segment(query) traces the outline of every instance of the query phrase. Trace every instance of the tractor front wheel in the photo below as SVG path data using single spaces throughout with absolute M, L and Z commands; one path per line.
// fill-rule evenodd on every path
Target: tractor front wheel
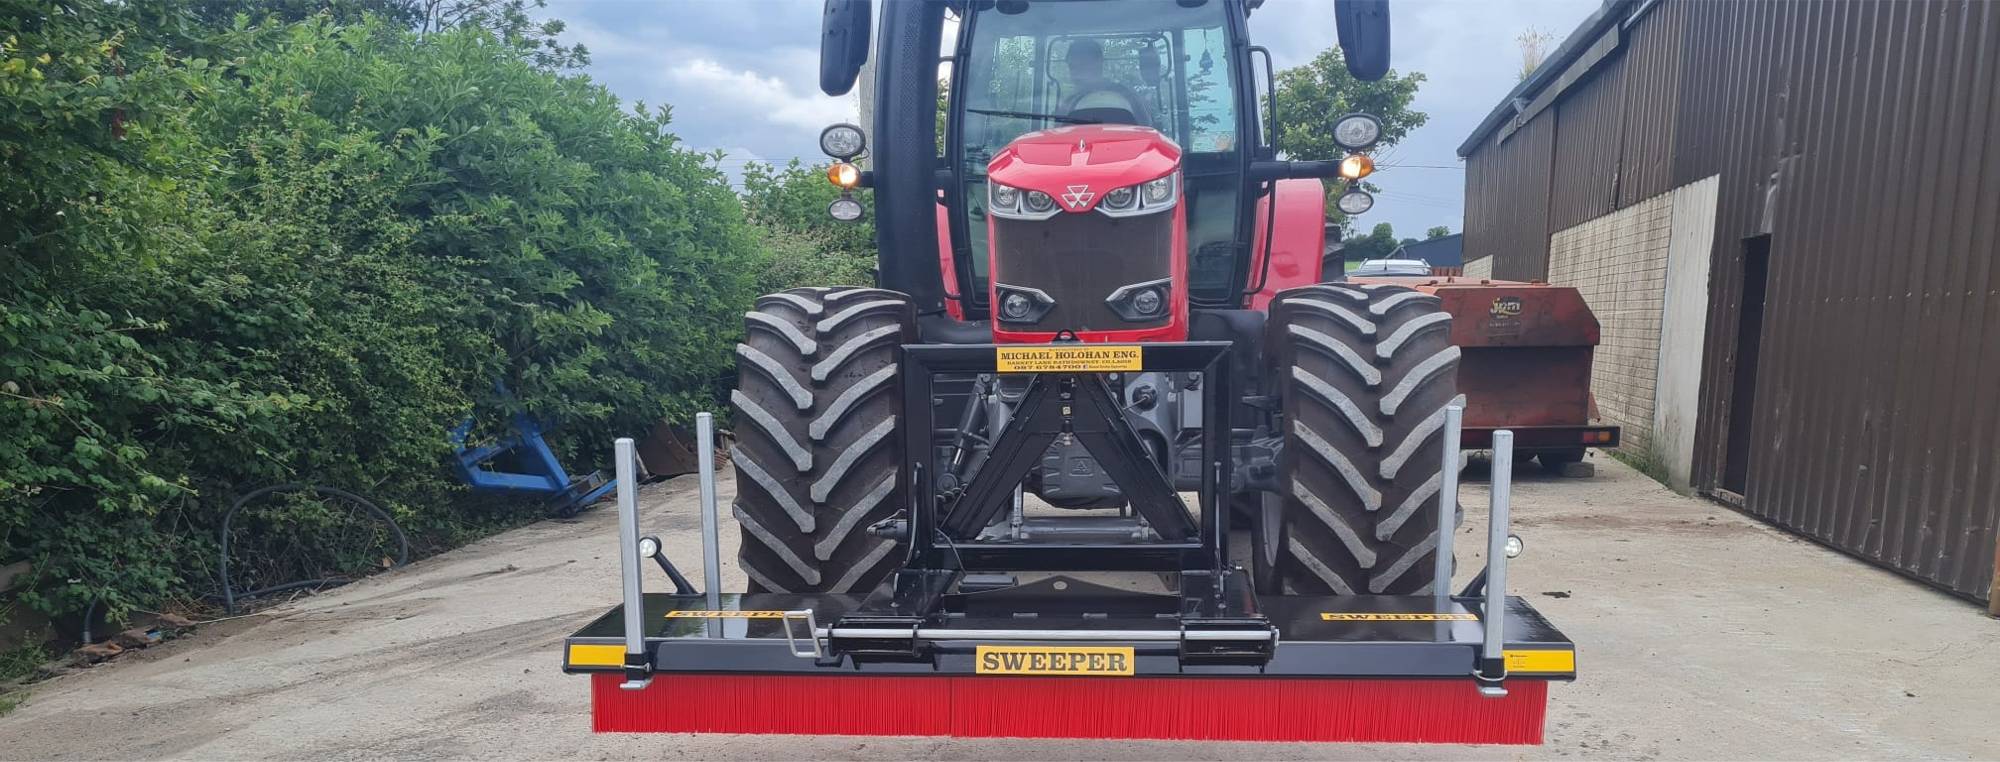
M 1322 284 L 1284 291 L 1274 300 L 1268 325 L 1272 383 L 1282 404 L 1284 445 L 1279 457 L 1279 493 L 1269 497 L 1258 534 L 1258 562 L 1270 555 L 1266 584 L 1271 591 L 1311 594 L 1415 594 L 1429 591 L 1439 528 L 1437 509 L 1444 458 L 1440 450 L 1445 406 L 1456 398 L 1459 351 L 1449 340 L 1451 318 L 1436 296 L 1390 284 Z
M 746 319 L 746 338 L 737 347 L 738 386 L 731 396 L 737 445 L 731 453 L 737 473 L 733 508 L 742 536 L 739 558 L 752 592 L 867 592 L 895 566 L 895 542 L 867 534 L 867 526 L 894 513 L 903 502 L 898 476 L 903 450 L 897 412 L 902 400 L 898 363 L 901 345 L 915 337 L 913 309 L 905 294 L 874 288 L 798 288 L 760 298 Z

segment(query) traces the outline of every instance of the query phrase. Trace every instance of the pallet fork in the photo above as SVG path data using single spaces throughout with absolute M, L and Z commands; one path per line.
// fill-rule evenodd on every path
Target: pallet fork
M 1099 372 L 1036 373 L 1013 421 L 996 439 L 987 465 L 959 492 L 913 489 L 907 511 L 870 529 L 907 549 L 906 563 L 870 595 L 720 594 L 712 417 L 697 417 L 705 579 L 696 593 L 640 530 L 632 479 L 632 439 L 616 441 L 623 603 L 566 640 L 564 670 L 592 675 L 593 726 L 597 731 L 1381 742 L 1540 743 L 1549 682 L 1575 678 L 1574 645 L 1524 600 L 1505 595 L 1508 557 L 1520 547 L 1508 532 L 1513 433 L 1496 431 L 1486 568 L 1461 593 L 1451 594 L 1451 531 L 1441 532 L 1429 596 L 1258 594 L 1229 555 L 1229 453 L 1207 451 L 1196 516 L 1146 458 Z M 1158 538 L 1152 541 L 1026 543 L 982 540 L 979 533 L 1010 507 L 1014 486 L 1052 440 L 1073 436 L 1102 461 Z M 902 352 L 908 452 L 928 452 L 933 377 L 997 372 L 994 345 L 909 345 Z M 1204 373 L 1205 443 L 1228 442 L 1227 342 L 1147 344 L 1146 368 Z M 1159 571 L 1179 578 L 1175 594 L 1147 594 L 1055 575 L 1022 584 L 986 585 L 993 572 Z M 1456 496 L 1461 408 L 1446 413 L 1442 495 Z M 676 594 L 644 593 L 640 572 L 650 555 L 676 580 Z M 1456 499 L 1440 499 L 1440 526 L 1455 526 Z M 920 463 L 902 477 L 925 485 Z

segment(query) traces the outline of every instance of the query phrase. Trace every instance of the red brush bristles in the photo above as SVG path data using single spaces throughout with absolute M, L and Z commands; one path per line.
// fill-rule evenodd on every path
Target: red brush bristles
M 594 730 L 601 732 L 678 732 L 768 734 L 1353 742 L 1541 744 L 1548 683 L 1528 680 L 1509 681 L 1505 698 L 1483 698 L 1470 680 L 1376 680 L 1280 678 L 1149 678 L 710 675 L 660 674 L 645 691 L 622 691 L 620 674 L 599 673 L 592 680 Z

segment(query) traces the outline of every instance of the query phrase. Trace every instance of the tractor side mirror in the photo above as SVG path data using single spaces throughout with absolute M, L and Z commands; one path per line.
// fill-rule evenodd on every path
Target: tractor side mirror
M 828 96 L 844 95 L 851 90 L 867 57 L 870 37 L 871 0 L 826 0 L 824 7 L 820 69 L 820 87 Z
M 1348 69 L 1357 78 L 1370 81 L 1379 79 L 1385 75 L 1389 67 L 1390 49 L 1390 30 L 1388 0 L 1335 0 L 1334 11 L 1337 27 L 1337 37 Z

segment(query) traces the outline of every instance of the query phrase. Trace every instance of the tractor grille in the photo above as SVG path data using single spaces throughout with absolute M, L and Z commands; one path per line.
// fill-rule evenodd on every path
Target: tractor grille
M 994 219 L 993 274 L 995 283 L 1039 289 L 1054 299 L 1054 307 L 1034 323 L 996 322 L 996 329 L 1007 331 L 1098 331 L 1140 329 L 1165 325 L 1170 309 L 1153 321 L 1134 322 L 1123 319 L 1104 302 L 1120 286 L 1171 277 L 1172 211 L 1136 217 L 1114 218 L 1093 211 L 1084 213 L 1061 213 L 1042 221 Z

